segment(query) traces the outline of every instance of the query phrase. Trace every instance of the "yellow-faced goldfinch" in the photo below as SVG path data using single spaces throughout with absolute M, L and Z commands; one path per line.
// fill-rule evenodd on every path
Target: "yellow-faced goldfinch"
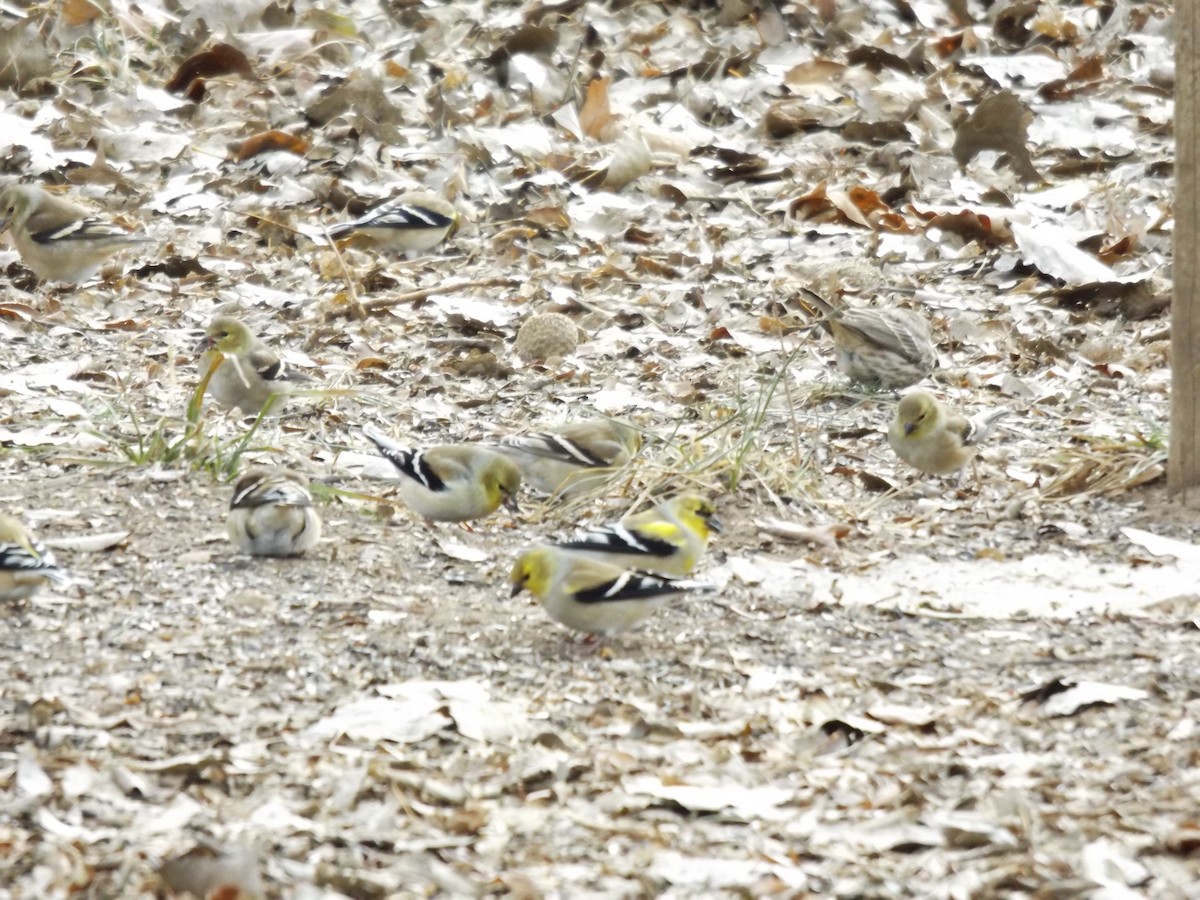
M 23 524 L 8 516 L 0 515 L 0 600 L 7 601 L 23 599 L 29 597 L 51 580 L 65 585 L 69 580 L 66 574 L 56 563 L 53 554 L 38 541 Z
M 513 566 L 510 578 L 513 597 L 527 589 L 536 597 L 551 619 L 573 629 L 599 635 L 610 635 L 633 627 L 673 596 L 691 590 L 713 590 L 712 586 L 701 582 L 673 580 L 645 573 L 627 570 L 549 546 L 541 546 L 525 551 Z
M 711 535 L 722 530 L 712 502 L 702 497 L 686 495 L 663 502 L 651 510 L 625 518 L 619 523 L 588 531 L 570 539 L 555 542 L 556 546 L 620 568 L 631 568 L 680 578 L 692 572 L 705 551 Z
M 513 460 L 521 470 L 524 481 L 536 490 L 547 494 L 579 492 L 602 483 L 617 468 L 627 463 L 641 447 L 642 435 L 628 424 L 608 419 L 595 419 L 568 425 L 555 430 L 505 438 L 495 449 Z
M 230 540 L 243 552 L 257 556 L 285 557 L 301 555 L 315 546 L 321 537 L 321 520 L 313 505 L 306 478 L 280 468 L 254 467 L 244 472 L 235 484 L 227 521 Z
M 457 224 L 458 215 L 454 206 L 438 195 L 426 192 L 410 192 L 381 203 L 356 220 L 332 226 L 326 231 L 331 239 L 338 239 L 353 236 L 362 238 L 384 249 L 400 252 L 428 250 L 440 244 Z
M 203 351 L 199 369 L 202 379 L 220 356 L 219 365 L 209 381 L 207 392 L 219 404 L 227 408 L 238 408 L 246 415 L 258 415 L 273 397 L 289 393 L 300 383 L 310 381 L 308 377 L 288 367 L 280 357 L 251 332 L 245 324 L 232 316 L 218 315 L 211 320 L 199 348 Z
M 42 280 L 78 283 L 90 279 L 111 255 L 148 240 L 113 224 L 92 216 L 88 210 L 31 185 L 14 185 L 7 188 L 0 197 L 0 232 L 11 229 L 14 244 L 24 264 Z
M 362 432 L 401 474 L 400 493 L 403 500 L 418 515 L 433 521 L 461 522 L 489 516 L 502 504 L 512 511 L 519 511 L 516 497 L 521 483 L 520 470 L 507 457 L 481 446 L 466 444 L 436 446 L 424 449 L 412 449 L 401 447 L 368 425 Z
M 946 409 L 932 396 L 923 392 L 912 392 L 902 398 L 888 432 L 889 444 L 902 460 L 922 472 L 935 475 L 944 475 L 956 472 L 973 459 L 977 451 L 976 445 L 990 434 L 996 420 L 1010 412 L 1005 409 L 991 410 L 971 419 L 965 418 Z
M 823 314 L 822 326 L 833 338 L 839 370 L 853 382 L 882 389 L 897 389 L 909 386 L 927 377 L 936 365 L 936 350 L 932 340 L 928 322 L 917 312 L 901 309 L 858 309 L 836 306 L 808 289 L 801 289 L 804 296 L 802 302 L 810 305 Z

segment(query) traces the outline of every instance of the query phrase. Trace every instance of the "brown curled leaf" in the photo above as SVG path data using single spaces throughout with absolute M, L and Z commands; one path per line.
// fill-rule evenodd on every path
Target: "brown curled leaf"
M 256 77 L 249 61 L 243 52 L 233 46 L 225 43 L 218 43 L 209 49 L 192 55 L 181 64 L 165 87 L 168 92 L 178 94 L 186 91 L 189 96 L 197 92 L 193 85 L 196 80 L 231 74 L 238 74 L 251 80 Z
M 280 130 L 271 130 L 253 135 L 242 143 L 234 150 L 234 157 L 237 162 L 242 162 L 253 157 L 264 153 L 278 151 L 289 152 L 298 156 L 303 156 L 309 149 L 308 143 L 299 137 Z

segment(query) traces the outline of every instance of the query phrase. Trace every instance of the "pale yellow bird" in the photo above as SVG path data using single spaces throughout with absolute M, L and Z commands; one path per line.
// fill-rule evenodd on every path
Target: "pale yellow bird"
M 53 555 L 20 521 L 5 515 L 0 515 L 0 601 L 9 601 L 27 598 L 50 582 L 69 584 L 69 578 L 57 564 Z
M 335 240 L 348 237 L 359 237 L 380 248 L 397 252 L 422 251 L 431 249 L 444 241 L 458 223 L 458 213 L 454 206 L 438 195 L 427 192 L 409 192 L 383 202 L 353 221 L 337 224 L 327 229 L 328 235 Z
M 504 438 L 494 449 L 513 460 L 521 470 L 524 482 L 535 490 L 547 494 L 575 495 L 600 486 L 637 453 L 642 443 L 642 435 L 630 425 L 613 419 L 593 419 L 566 425 L 558 429 Z
M 231 541 L 242 551 L 255 556 L 286 557 L 302 555 L 317 545 L 322 531 L 321 519 L 314 507 L 307 480 L 302 476 L 281 468 L 255 467 L 246 471 L 236 482 L 227 520 L 228 531 Z
M 553 546 L 540 546 L 526 551 L 516 561 L 510 575 L 512 597 L 527 589 L 536 597 L 551 619 L 572 629 L 596 635 L 611 635 L 631 628 L 645 619 L 672 597 L 692 590 L 713 590 L 713 585 L 692 581 L 674 580 L 642 572 L 632 571 L 584 557 Z
M 32 185 L 12 185 L 0 194 L 0 232 L 10 228 L 14 244 L 24 264 L 41 280 L 74 283 L 84 282 L 94 276 L 104 262 L 117 252 L 148 242 L 146 238 L 97 217 L 84 208 Z
M 618 523 L 586 531 L 575 537 L 553 542 L 556 546 L 620 568 L 630 568 L 680 578 L 691 573 L 703 555 L 712 535 L 721 531 L 721 523 L 716 517 L 714 504 L 706 498 L 692 495 L 685 495 L 668 500 L 645 512 L 624 518 Z
M 299 385 L 310 380 L 307 376 L 290 367 L 239 320 L 229 315 L 218 315 L 211 320 L 199 348 L 203 353 L 198 367 L 202 378 L 217 361 L 219 352 L 221 359 L 208 384 L 207 393 L 221 406 L 240 409 L 245 415 L 257 415 L 275 397 L 272 408 L 280 407 L 282 396 L 296 390 Z
M 511 511 L 519 511 L 517 497 L 521 482 L 520 470 L 508 458 L 485 447 L 471 444 L 443 445 L 420 449 L 402 447 L 368 425 L 362 432 L 400 474 L 400 494 L 406 505 L 419 515 L 433 521 L 463 522 L 489 516 L 502 504 Z
M 949 411 L 932 396 L 923 392 L 912 392 L 902 398 L 888 432 L 889 445 L 903 461 L 926 474 L 945 475 L 957 472 L 974 459 L 978 449 L 977 445 L 994 430 L 994 423 L 1010 411 L 1006 409 L 990 410 L 970 419 Z

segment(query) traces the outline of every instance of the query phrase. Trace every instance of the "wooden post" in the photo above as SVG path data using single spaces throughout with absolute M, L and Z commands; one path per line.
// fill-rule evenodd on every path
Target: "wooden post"
M 1169 494 L 1175 495 L 1200 485 L 1200 194 L 1197 189 L 1200 164 L 1200 2 L 1185 0 L 1174 5 L 1176 44 L 1175 50 L 1176 72 L 1175 118 L 1176 152 L 1175 168 L 1176 188 L 1173 258 L 1174 289 L 1171 310 L 1171 348 L 1172 370 L 1170 436 L 1168 471 Z

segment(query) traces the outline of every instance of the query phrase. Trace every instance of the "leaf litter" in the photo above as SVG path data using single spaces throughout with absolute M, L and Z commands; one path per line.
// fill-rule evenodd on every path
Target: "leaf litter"
M 1195 767 L 1198 541 L 1196 517 L 1164 498 L 1172 143 L 1170 4 L 1015 4 L 985 16 L 980 6 L 919 1 L 900 4 L 382 5 L 343 16 L 318 3 L 195 3 L 184 12 L 84 3 L 5 14 L 0 95 L 4 175 L 55 184 L 155 239 L 155 251 L 116 259 L 102 281 L 71 290 L 33 283 L 6 246 L 0 320 L 8 355 L 0 381 L 0 500 L 55 547 L 74 584 L 6 609 L 0 855 L 13 896 L 679 896 L 1185 896 L 1200 879 Z M 595 655 L 503 589 L 512 555 L 541 536 L 615 518 L 648 496 L 679 489 L 714 492 L 726 527 L 702 572 L 721 592 L 669 608 Z M 451 535 L 410 518 L 356 428 L 371 421 L 421 444 L 490 439 L 600 414 L 629 418 L 651 439 L 607 495 L 568 504 L 538 502 Z M 932 319 L 941 361 L 931 385 L 956 406 L 1013 410 L 982 456 L 979 484 L 923 483 L 899 467 L 882 440 L 895 398 L 846 390 L 827 342 L 788 309 L 797 284 L 859 304 L 915 306 Z M 210 315 L 232 307 L 320 386 L 258 427 L 207 408 L 197 428 L 185 415 L 197 379 L 195 344 Z M 248 461 L 286 463 L 314 481 L 328 537 L 308 559 L 250 561 L 222 539 L 230 479 Z M 412 260 L 328 245 L 323 229 L 413 187 L 441 192 L 458 206 L 463 223 L 444 248 Z M 551 349 L 513 344 L 524 321 L 558 315 Z

